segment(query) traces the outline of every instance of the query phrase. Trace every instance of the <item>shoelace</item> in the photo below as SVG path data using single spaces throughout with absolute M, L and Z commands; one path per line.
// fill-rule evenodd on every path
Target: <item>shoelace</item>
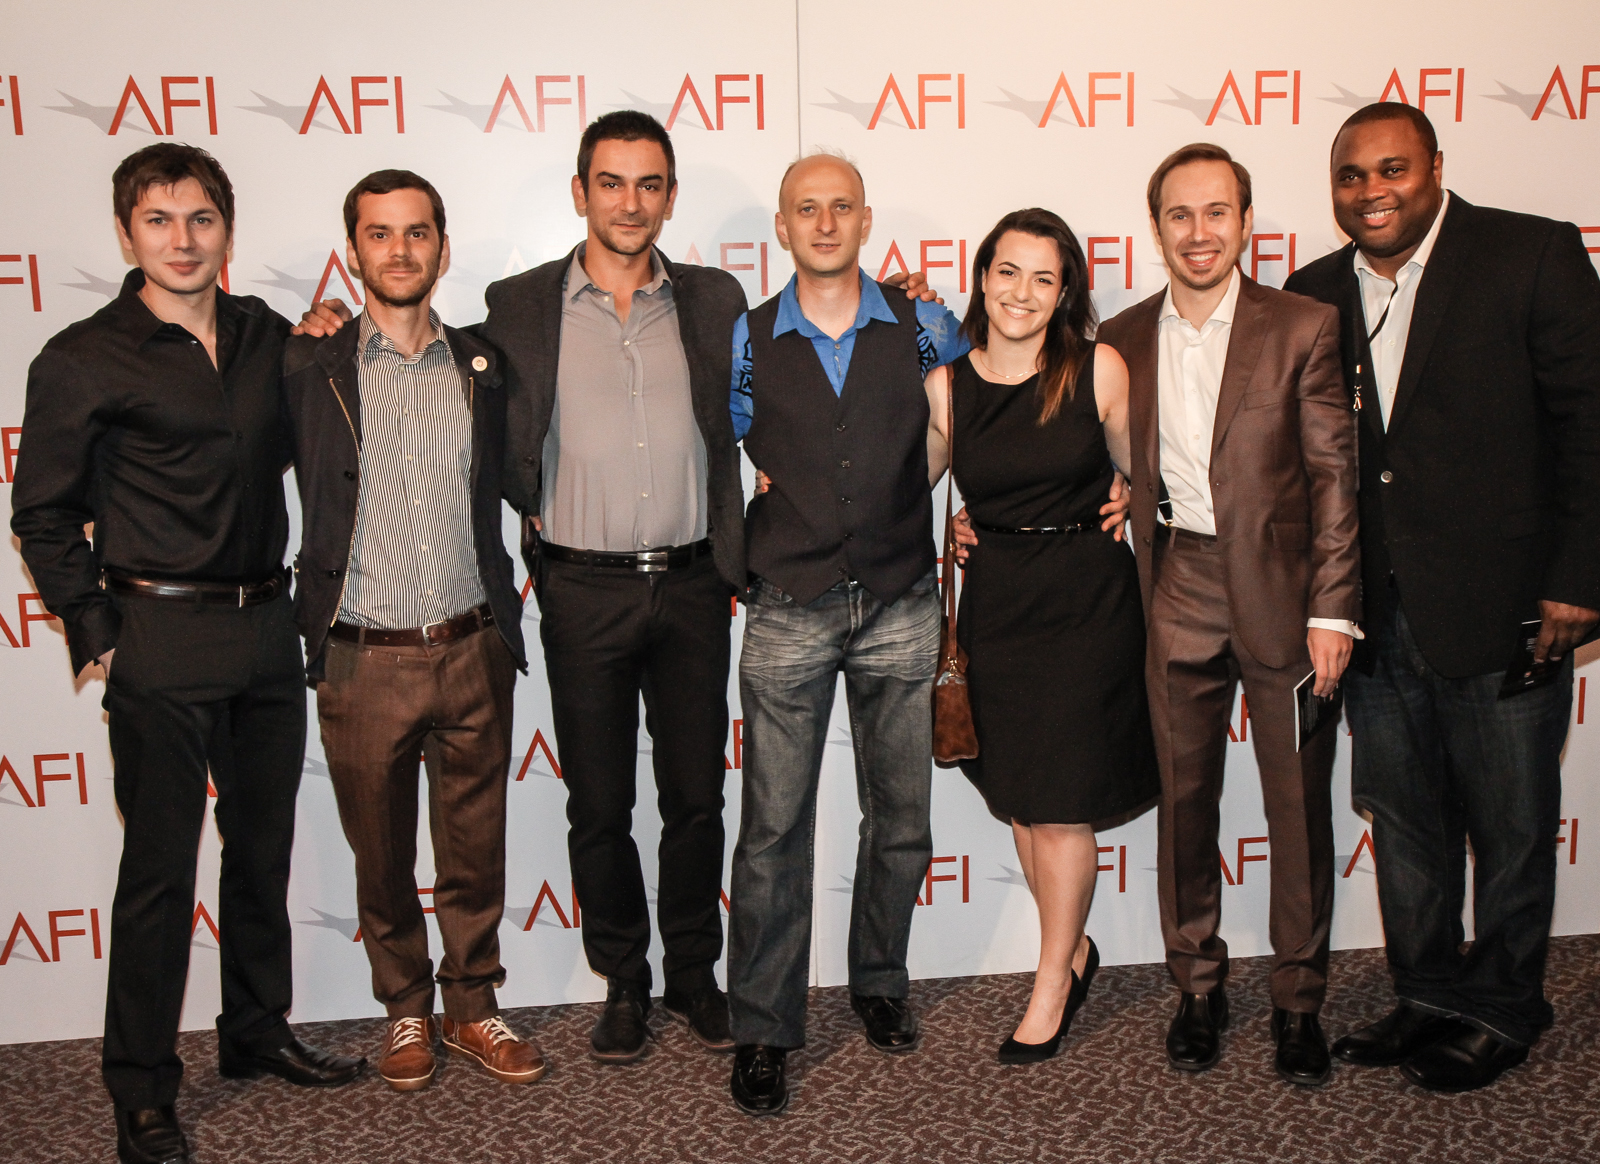
M 499 1016 L 494 1016 L 482 1022 L 481 1026 L 483 1030 L 489 1037 L 491 1047 L 507 1041 L 515 1042 L 520 1040 L 510 1030 Z
M 390 1051 L 392 1052 L 411 1044 L 424 1044 L 426 1040 L 426 1020 L 418 1018 L 405 1018 L 392 1021 Z
M 771 1078 L 777 1075 L 780 1069 L 778 1056 L 763 1048 L 757 1051 L 749 1062 L 748 1073 L 754 1080 L 763 1080 Z

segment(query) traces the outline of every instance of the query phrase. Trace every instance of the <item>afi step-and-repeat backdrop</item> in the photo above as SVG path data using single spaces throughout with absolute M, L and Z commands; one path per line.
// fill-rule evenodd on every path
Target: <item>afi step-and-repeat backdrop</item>
M 481 319 L 485 284 L 561 255 L 584 235 L 568 193 L 580 128 L 609 109 L 642 108 L 668 124 L 679 155 L 680 198 L 660 243 L 672 258 L 734 271 L 753 305 L 780 289 L 793 269 L 771 226 L 778 180 L 787 162 L 817 144 L 842 148 L 861 165 L 876 224 L 862 259 L 871 275 L 921 269 L 959 313 L 968 299 L 972 250 L 1002 212 L 1038 204 L 1062 213 L 1084 241 L 1103 318 L 1161 289 L 1165 276 L 1142 199 L 1148 173 L 1169 150 L 1197 139 L 1224 143 L 1255 175 L 1256 231 L 1241 265 L 1267 285 L 1343 243 L 1329 212 L 1327 157 L 1335 127 L 1356 107 L 1383 98 L 1423 107 L 1438 127 L 1448 185 L 1471 200 L 1575 221 L 1600 245 L 1600 9 L 1554 0 L 1512 6 L 1481 0 L 1390 7 L 1382 22 L 1247 0 L 1196 9 L 1172 0 L 994 9 L 946 0 L 829 5 L 810 0 L 694 0 L 610 10 L 538 0 L 481 0 L 448 8 L 407 0 L 215 6 L 178 20 L 107 0 L 12 8 L 0 51 L 0 511 L 7 515 L 29 362 L 49 336 L 106 304 L 126 272 L 113 229 L 109 177 L 120 157 L 158 139 L 199 143 L 219 157 L 237 188 L 238 224 L 228 284 L 294 319 L 323 293 L 362 300 L 343 262 L 341 199 L 358 177 L 380 167 L 410 167 L 434 181 L 448 206 L 455 260 L 436 305 L 456 325 Z M 98 679 L 74 681 L 63 640 L 8 537 L 0 574 L 0 1042 L 98 1035 L 120 836 Z M 565 846 L 564 792 L 531 600 L 525 610 L 535 673 L 519 682 L 510 799 L 504 1005 L 600 1000 L 605 984 L 586 969 Z M 912 934 L 911 969 L 918 978 L 1031 970 L 1037 957 L 1037 921 L 1009 836 L 958 772 L 934 771 L 934 852 Z M 357 929 L 352 866 L 314 730 L 302 785 L 291 891 L 298 1021 L 378 1014 Z M 1600 931 L 1600 830 L 1600 706 L 1586 705 L 1596 652 L 1582 654 L 1566 758 L 1556 932 Z M 1234 711 L 1221 838 L 1227 937 L 1238 955 L 1266 953 L 1270 862 L 1246 707 Z M 857 825 L 851 736 L 841 696 L 830 732 L 817 831 L 813 981 L 841 984 Z M 1090 926 L 1109 963 L 1159 961 L 1153 812 L 1101 836 L 1100 882 Z M 1349 807 L 1347 738 L 1336 770 L 1337 948 L 1382 944 L 1367 823 Z M 219 1009 L 215 888 L 221 840 L 209 826 L 202 849 L 185 1026 L 208 1026 Z M 655 886 L 651 739 L 640 733 L 637 830 L 649 885 Z M 726 750 L 729 850 L 736 831 L 743 756 L 736 683 L 729 682 L 734 719 Z M 425 903 L 433 877 L 425 826 L 417 879 Z

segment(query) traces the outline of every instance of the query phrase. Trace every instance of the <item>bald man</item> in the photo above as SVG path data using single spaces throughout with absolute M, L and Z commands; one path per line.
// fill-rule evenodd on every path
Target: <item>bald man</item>
M 785 1054 L 804 1043 L 812 904 L 812 855 L 816 793 L 838 672 L 845 673 L 862 815 L 848 952 L 851 998 L 872 1046 L 888 1054 L 914 1051 L 921 1033 L 908 1004 L 907 946 L 913 909 L 930 860 L 931 698 L 940 627 L 928 475 L 926 372 L 966 352 L 955 317 L 941 305 L 890 293 L 857 265 L 872 223 L 859 171 L 841 157 L 818 153 L 791 165 L 780 186 L 776 231 L 797 272 L 780 294 L 739 319 L 734 331 L 731 405 L 735 434 L 772 485 L 747 507 L 746 540 L 751 578 L 740 672 L 744 751 L 742 817 L 732 876 L 728 981 L 735 1060 L 731 1089 L 736 1104 L 749 1115 L 772 1114 L 786 1107 Z

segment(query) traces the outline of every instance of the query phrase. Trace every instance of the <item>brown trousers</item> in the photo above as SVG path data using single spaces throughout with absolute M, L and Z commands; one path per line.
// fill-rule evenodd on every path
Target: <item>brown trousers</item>
M 1162 787 L 1158 818 L 1158 883 L 1160 912 L 1169 968 L 1183 993 L 1208 993 L 1228 976 L 1227 945 L 1219 935 L 1222 885 L 1218 831 L 1228 727 L 1237 683 L 1242 678 L 1262 790 L 1270 850 L 1270 938 L 1277 958 L 1269 982 L 1274 1007 L 1315 1014 L 1325 997 L 1333 894 L 1333 848 L 1330 787 L 1336 732 L 1326 728 L 1296 753 L 1293 687 L 1312 669 L 1308 654 L 1285 669 L 1268 668 L 1254 658 L 1232 630 L 1222 557 L 1215 541 L 1180 534 L 1172 541 L 1163 533 L 1153 562 L 1156 573 L 1148 639 L 1147 681 Z
M 515 664 L 499 634 L 492 627 L 438 647 L 367 647 L 329 638 L 325 677 L 316 688 L 321 735 L 344 831 L 355 856 L 357 906 L 363 943 L 371 965 L 374 993 L 391 1018 L 431 1016 L 435 977 L 415 874 L 420 755 L 427 761 L 429 820 L 436 874 L 431 900 L 442 939 L 443 957 L 437 974 L 446 1015 L 458 1022 L 475 1022 L 496 1015 L 495 987 L 505 982 L 497 935 L 504 904 L 507 776 L 510 762 Z

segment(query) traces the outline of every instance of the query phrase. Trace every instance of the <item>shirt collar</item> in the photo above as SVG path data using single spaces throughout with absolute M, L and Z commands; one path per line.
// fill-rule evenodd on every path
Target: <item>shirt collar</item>
M 139 295 L 146 282 L 146 277 L 142 269 L 135 267 L 126 274 L 121 289 L 110 305 L 118 324 L 136 345 L 141 345 L 152 339 L 168 325 L 154 314 Z M 239 301 L 217 288 L 217 323 L 219 336 L 231 332 L 242 309 Z M 179 325 L 172 325 L 177 330 L 189 334 Z
M 1409 267 L 1414 264 L 1418 269 L 1425 269 L 1438 238 L 1449 204 L 1450 192 L 1446 190 L 1439 209 L 1428 232 L 1412 257 L 1404 266 Z M 1365 254 L 1357 246 L 1355 250 L 1354 267 L 1357 272 L 1365 272 L 1369 275 L 1380 279 L 1384 278 L 1372 267 Z
M 574 301 L 583 293 L 591 289 L 600 294 L 609 294 L 596 286 L 590 279 L 581 261 L 586 256 L 587 241 L 579 244 L 575 249 L 563 282 L 567 301 Z M 671 285 L 671 277 L 658 251 L 652 247 L 651 254 L 651 280 L 641 290 L 647 295 L 654 295 L 666 284 Z
M 359 320 L 359 348 L 365 354 L 369 354 L 376 348 L 386 348 L 399 354 L 393 342 L 378 326 L 367 311 L 363 311 Z M 423 349 L 424 353 L 435 344 L 444 344 L 448 350 L 448 342 L 444 334 L 442 323 L 436 311 L 430 308 L 428 319 L 430 327 L 433 331 L 433 337 Z M 419 352 L 416 358 L 420 358 L 423 353 Z
M 1233 322 L 1241 284 L 1241 280 L 1238 270 L 1230 272 L 1230 284 L 1222 299 L 1206 322 L 1207 326 L 1213 322 L 1228 326 Z M 1170 281 L 1159 314 L 1159 322 L 1164 323 L 1169 319 L 1182 319 L 1173 303 Z
M 796 331 L 808 340 L 820 337 L 825 334 L 807 319 L 798 301 L 796 275 L 791 278 L 780 293 L 773 334 L 774 339 L 789 331 Z M 860 304 L 850 331 L 858 331 L 873 319 L 892 324 L 899 322 L 887 302 L 878 283 L 867 275 L 865 270 L 858 270 L 860 281 Z

